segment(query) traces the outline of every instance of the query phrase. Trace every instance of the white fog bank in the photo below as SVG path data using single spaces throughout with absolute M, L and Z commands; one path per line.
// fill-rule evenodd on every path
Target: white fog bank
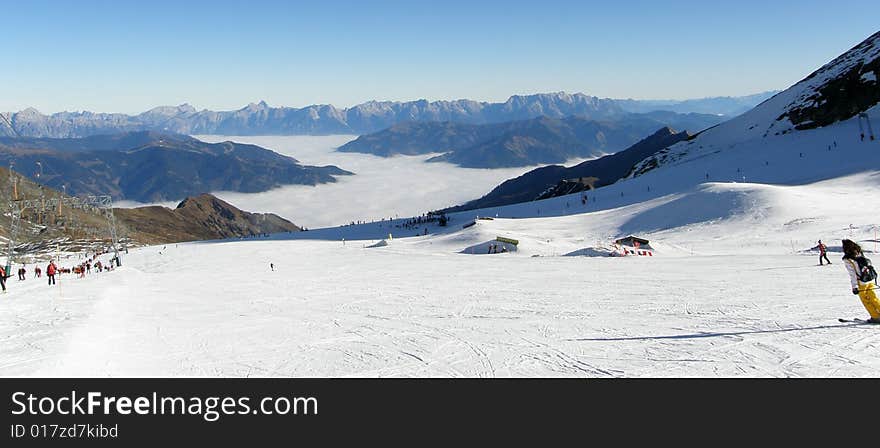
M 292 185 L 261 193 L 213 192 L 218 197 L 246 211 L 275 213 L 292 221 L 301 226 L 315 228 L 339 225 L 355 221 L 419 215 L 427 211 L 460 204 L 483 195 L 505 180 L 520 175 L 536 167 L 493 169 L 476 169 L 462 168 L 446 163 L 424 163 L 434 155 L 402 156 L 387 158 L 364 154 L 336 152 L 334 149 L 358 137 L 353 135 L 311 136 L 211 136 L 199 135 L 193 137 L 212 143 L 227 141 L 254 144 L 295 158 L 305 165 L 335 165 L 345 170 L 355 172 L 355 176 L 339 176 L 337 183 L 314 186 Z

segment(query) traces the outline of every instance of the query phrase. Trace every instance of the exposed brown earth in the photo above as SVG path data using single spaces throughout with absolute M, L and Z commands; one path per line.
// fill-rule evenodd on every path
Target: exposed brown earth
M 114 208 L 113 213 L 117 227 L 117 235 L 124 246 L 153 245 L 189 241 L 241 237 L 271 233 L 300 231 L 299 227 L 282 217 L 268 213 L 250 213 L 239 209 L 209 194 L 202 194 L 184 200 L 174 209 L 158 206 L 151 206 L 128 209 Z M 24 211 L 16 241 L 16 256 L 28 258 L 59 250 L 67 252 L 90 251 L 110 247 L 109 224 L 106 215 L 97 209 L 91 210 L 46 206 L 42 210 L 32 209 Z M 8 169 L 0 167 L 0 208 L 4 209 L 0 217 L 0 237 L 8 238 L 11 225 L 8 204 L 14 193 Z M 16 174 L 17 181 L 15 189 L 19 199 L 57 199 L 61 193 Z M 5 254 L 5 241 L 1 248 Z

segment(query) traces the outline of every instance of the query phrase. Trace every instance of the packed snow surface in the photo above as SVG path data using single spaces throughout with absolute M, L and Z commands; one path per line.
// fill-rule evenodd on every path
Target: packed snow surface
M 415 376 L 464 377 L 549 376 L 623 377 L 652 376 L 876 376 L 880 371 L 880 327 L 837 323 L 837 318 L 863 316 L 864 310 L 852 294 L 838 253 L 830 254 L 834 265 L 818 267 L 816 254 L 809 251 L 819 237 L 833 247 L 841 237 L 852 237 L 874 250 L 872 213 L 848 209 L 835 198 L 851 196 L 878 176 L 875 172 L 828 183 L 791 187 L 721 184 L 702 186 L 690 194 L 613 210 L 546 218 L 481 220 L 464 230 L 458 218 L 445 228 L 430 225 L 428 236 L 385 239 L 387 245 L 370 248 L 377 240 L 283 239 L 279 237 L 141 248 L 125 256 L 123 268 L 78 279 L 66 274 L 54 288 L 32 279 L 21 282 L 10 279 L 10 292 L 0 298 L 0 374 L 22 376 Z M 710 209 L 702 222 L 642 233 L 656 249 L 655 257 L 597 257 L 560 255 L 608 243 L 604 232 L 645 229 L 653 214 L 680 201 L 680 209 L 716 201 L 735 207 L 751 194 L 759 203 L 758 214 L 727 214 Z M 463 249 L 493 240 L 497 235 L 518 238 L 520 251 L 506 254 L 460 253 Z M 780 216 L 797 210 L 797 220 Z
M 880 326 L 841 323 L 836 319 L 868 316 L 853 294 L 839 254 L 841 238 L 855 239 L 876 259 L 880 193 L 880 142 L 860 141 L 853 120 L 823 128 L 752 140 L 717 148 L 589 193 L 455 214 L 447 226 L 398 219 L 255 238 L 140 248 L 123 256 L 123 267 L 81 279 L 66 274 L 51 288 L 41 280 L 9 278 L 8 293 L 0 297 L 0 376 L 411 376 L 448 377 L 571 376 L 590 377 L 879 376 Z M 606 257 L 615 239 L 632 234 L 650 240 L 654 257 Z M 498 237 L 517 242 L 516 252 L 487 254 Z M 832 265 L 819 266 L 815 246 L 820 238 L 829 246 Z

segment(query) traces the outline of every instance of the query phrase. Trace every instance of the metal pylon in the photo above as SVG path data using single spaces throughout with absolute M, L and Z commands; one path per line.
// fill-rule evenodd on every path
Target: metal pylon
M 22 212 L 29 209 L 36 210 L 50 209 L 63 206 L 87 211 L 99 211 L 106 217 L 113 251 L 117 266 L 121 266 L 119 255 L 117 228 L 112 208 L 112 199 L 109 195 L 69 197 L 12 200 L 8 202 L 12 224 L 7 249 L 7 261 L 11 265 L 15 256 L 14 250 L 19 231 Z

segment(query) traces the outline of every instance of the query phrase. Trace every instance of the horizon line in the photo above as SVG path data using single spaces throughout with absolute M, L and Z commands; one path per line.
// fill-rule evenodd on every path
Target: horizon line
M 581 92 L 569 93 L 563 90 L 547 92 L 521 93 L 512 94 L 503 100 L 475 100 L 468 98 L 444 99 L 433 99 L 423 98 L 404 100 L 373 99 L 352 104 L 348 106 L 340 107 L 330 103 L 314 103 L 301 106 L 294 106 L 282 105 L 274 106 L 264 99 L 253 101 L 239 108 L 220 108 L 216 109 L 204 108 L 199 109 L 187 101 L 174 105 L 170 104 L 158 105 L 139 112 L 109 112 L 81 109 L 65 110 L 45 112 L 32 105 L 15 111 L 13 110 L 1 111 L 5 114 L 17 114 L 31 109 L 43 115 L 51 115 L 67 113 L 121 114 L 131 116 L 139 115 L 158 108 L 167 107 L 173 108 L 185 106 L 190 106 L 198 112 L 210 111 L 215 112 L 230 112 L 239 111 L 253 105 L 265 104 L 268 108 L 279 109 L 290 109 L 299 110 L 314 107 L 331 107 L 341 110 L 348 110 L 363 105 L 373 103 L 396 104 L 404 104 L 424 101 L 430 103 L 468 101 L 484 104 L 502 104 L 515 97 L 524 97 L 544 95 L 565 95 L 576 96 L 580 95 L 601 100 L 622 101 L 682 102 L 689 101 L 728 98 L 741 98 L 765 94 L 774 94 L 784 91 L 781 89 L 772 89 L 741 95 L 723 95 L 682 98 L 622 98 L 602 97 Z

